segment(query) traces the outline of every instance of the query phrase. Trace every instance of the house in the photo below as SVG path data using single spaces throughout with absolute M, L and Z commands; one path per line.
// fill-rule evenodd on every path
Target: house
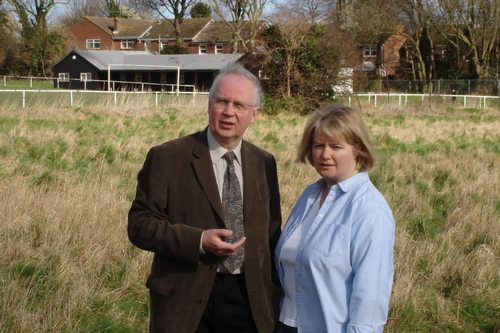
M 208 54 L 227 53 L 232 53 L 232 31 L 226 23 L 222 21 L 213 21 L 202 31 L 196 36 L 190 44 L 191 48 L 192 46 L 195 54 L 197 49 L 201 55 L 202 52 Z M 240 35 L 242 39 L 239 44 L 239 48 L 240 52 L 249 49 L 250 33 L 250 28 L 251 26 L 249 22 L 245 22 L 242 27 Z M 257 36 L 259 36 L 263 31 L 269 27 L 265 21 L 259 21 L 258 25 Z M 261 44 L 258 41 L 257 45 Z
M 384 76 L 395 77 L 400 66 L 400 51 L 407 39 L 405 36 L 398 34 L 392 34 L 387 37 L 382 37 L 378 43 L 364 44 L 358 45 L 354 57 L 354 62 L 359 65 L 354 67 L 354 72 L 361 72 L 368 77 L 379 76 L 386 77 Z
M 70 29 L 76 40 L 75 49 L 94 50 L 135 50 L 160 52 L 165 47 L 176 43 L 175 31 L 171 20 L 160 19 L 154 20 L 141 20 L 117 18 L 106 18 L 86 16 L 73 25 Z M 231 39 L 232 41 L 231 29 L 223 22 L 216 22 L 210 18 L 185 18 L 182 26 L 184 47 L 188 50 L 188 54 L 205 54 L 232 53 Z M 248 43 L 250 32 L 250 25 L 248 21 L 243 27 L 241 34 L 243 39 L 242 46 Z M 268 25 L 262 20 L 259 24 L 259 31 L 263 31 Z
M 53 67 L 54 76 L 58 78 L 54 82 L 54 87 L 68 89 L 109 90 L 127 90 L 176 91 L 178 83 L 181 91 L 208 91 L 216 75 L 230 62 L 237 61 L 241 58 L 243 54 L 211 54 L 161 55 L 156 52 L 144 51 L 88 50 L 73 50 Z

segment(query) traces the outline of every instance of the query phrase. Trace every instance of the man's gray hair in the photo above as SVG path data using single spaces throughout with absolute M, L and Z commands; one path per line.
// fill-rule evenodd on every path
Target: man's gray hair
M 231 74 L 246 77 L 254 83 L 254 100 L 253 105 L 256 107 L 261 107 L 263 102 L 264 96 L 261 85 L 260 81 L 255 75 L 245 68 L 242 64 L 236 62 L 232 62 L 225 66 L 216 77 L 213 83 L 209 92 L 209 99 L 214 101 L 220 80 L 226 75 Z

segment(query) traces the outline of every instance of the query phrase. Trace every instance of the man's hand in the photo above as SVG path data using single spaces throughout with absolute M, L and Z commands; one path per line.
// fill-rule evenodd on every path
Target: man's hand
M 202 243 L 203 250 L 207 252 L 211 252 L 218 256 L 229 256 L 233 255 L 238 248 L 246 241 L 246 237 L 240 238 L 237 242 L 233 243 L 228 243 L 223 241 L 220 237 L 226 237 L 232 235 L 233 232 L 231 230 L 223 229 L 210 229 L 203 232 Z

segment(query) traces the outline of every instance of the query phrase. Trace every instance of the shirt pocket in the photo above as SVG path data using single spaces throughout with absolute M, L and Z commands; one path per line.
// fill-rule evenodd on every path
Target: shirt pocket
M 314 244 L 314 249 L 324 256 L 328 257 L 337 256 L 341 256 L 346 254 L 349 244 L 349 232 L 348 228 L 344 225 L 340 225 L 330 224 L 324 230 L 320 231 L 321 233 L 317 240 Z

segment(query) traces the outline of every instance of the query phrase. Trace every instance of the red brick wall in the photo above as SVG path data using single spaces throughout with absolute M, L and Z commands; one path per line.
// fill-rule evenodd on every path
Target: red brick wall
M 77 45 L 72 45 L 77 49 L 86 49 L 86 39 L 100 39 L 101 43 L 101 50 L 111 50 L 116 49 L 113 43 L 112 37 L 108 34 L 95 25 L 86 18 L 83 18 L 70 28 L 71 33 L 74 35 L 77 41 Z M 122 49 L 121 48 L 121 44 L 119 44 L 118 50 Z

